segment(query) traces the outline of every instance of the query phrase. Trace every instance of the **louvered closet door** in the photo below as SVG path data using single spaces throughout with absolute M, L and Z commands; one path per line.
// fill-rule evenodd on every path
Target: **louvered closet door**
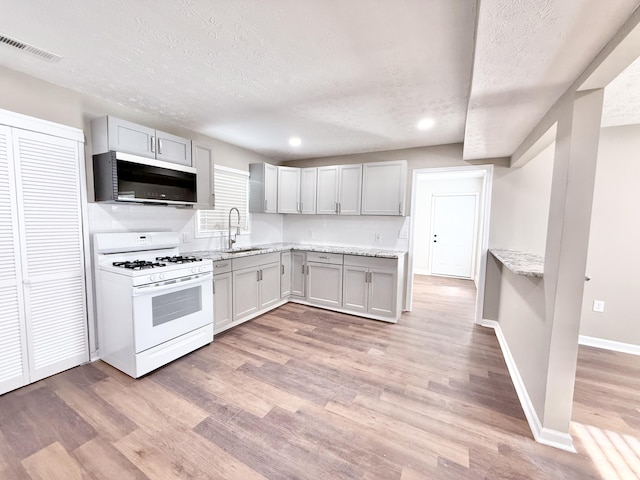
M 23 273 L 30 376 L 32 382 L 88 361 L 88 346 L 83 245 L 82 237 L 79 156 L 79 144 L 74 141 L 37 133 L 14 129 L 13 134 L 18 197 L 21 201 L 19 212 L 21 242 L 23 251 Z
M 27 357 L 21 274 L 19 260 L 19 252 L 18 229 L 13 162 L 11 131 L 8 127 L 0 126 L 0 394 L 4 393 L 29 383 Z

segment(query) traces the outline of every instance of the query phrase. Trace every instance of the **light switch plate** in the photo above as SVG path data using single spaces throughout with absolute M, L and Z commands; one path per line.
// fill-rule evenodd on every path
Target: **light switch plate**
M 601 313 L 604 312 L 605 302 L 601 300 L 594 300 L 593 305 L 593 311 Z

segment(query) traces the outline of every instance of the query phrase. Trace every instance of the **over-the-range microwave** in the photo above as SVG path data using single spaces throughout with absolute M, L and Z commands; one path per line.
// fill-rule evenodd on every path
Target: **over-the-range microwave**
M 169 162 L 146 158 L 120 152 L 111 151 L 93 156 L 93 170 L 95 197 L 96 202 L 127 202 L 181 206 L 193 206 L 196 202 L 196 168 L 175 164 Z

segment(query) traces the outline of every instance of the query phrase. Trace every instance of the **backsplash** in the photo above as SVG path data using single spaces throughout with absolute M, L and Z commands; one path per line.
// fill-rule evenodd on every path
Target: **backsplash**
M 185 251 L 206 250 L 217 250 L 226 247 L 226 237 L 217 237 L 195 238 L 195 210 L 160 206 L 88 203 L 89 230 L 90 234 L 101 232 L 148 231 L 175 231 L 181 233 L 181 243 L 180 248 Z M 251 235 L 238 235 L 236 247 L 254 244 L 283 242 L 283 219 L 281 215 L 251 214 Z
M 410 217 L 364 216 L 310 215 L 284 215 L 284 241 L 295 243 L 359 246 L 375 248 L 401 250 L 408 250 L 408 239 L 399 238 L 401 232 L 409 233 Z M 376 234 L 380 235 L 376 242 Z
M 370 247 L 383 249 L 408 250 L 408 239 L 399 238 L 401 232 L 408 233 L 411 217 L 358 216 L 251 214 L 251 234 L 238 236 L 235 247 L 259 244 L 283 242 Z M 146 231 L 175 231 L 181 233 L 181 243 L 180 248 L 184 251 L 207 250 L 218 250 L 226 247 L 227 237 L 195 238 L 195 210 L 159 206 L 141 205 L 88 203 L 89 230 L 90 234 L 101 232 Z M 379 240 L 375 241 L 378 233 Z

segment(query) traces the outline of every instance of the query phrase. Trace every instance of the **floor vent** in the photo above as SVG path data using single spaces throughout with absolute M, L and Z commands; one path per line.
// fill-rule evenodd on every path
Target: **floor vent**
M 62 56 L 56 54 L 39 48 L 16 39 L 0 33 L 0 44 L 4 44 L 18 49 L 32 54 L 49 61 L 53 62 L 57 62 L 61 60 Z

